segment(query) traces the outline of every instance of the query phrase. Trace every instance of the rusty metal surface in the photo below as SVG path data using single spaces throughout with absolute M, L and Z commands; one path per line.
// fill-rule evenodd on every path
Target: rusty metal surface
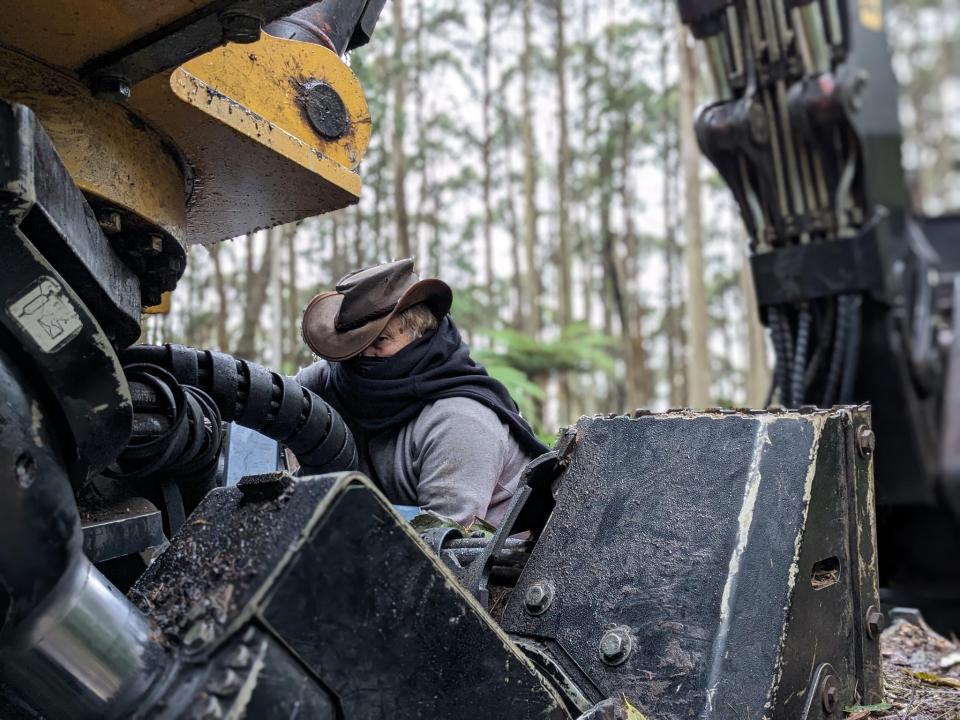
M 873 466 L 854 449 L 853 426 L 869 413 L 841 410 L 808 414 L 673 414 L 637 418 L 585 418 L 577 425 L 577 449 L 557 486 L 555 510 L 532 552 L 503 615 L 502 625 L 511 633 L 540 642 L 593 702 L 624 695 L 649 716 L 664 720 L 768 715 L 783 720 L 797 718 L 813 666 L 828 661 L 837 669 L 841 701 L 850 705 L 857 689 L 871 699 L 880 695 L 879 648 L 861 637 L 866 625 L 860 613 L 877 601 L 875 551 L 871 509 Z M 543 613 L 526 607 L 528 588 L 550 583 L 553 598 Z M 838 558 L 840 573 L 817 575 L 817 562 Z
M 7 2 L 0 25 L 0 45 L 15 48 L 31 56 L 89 79 L 104 75 L 123 78 L 129 83 L 136 83 L 229 41 L 242 41 L 251 34 L 243 28 L 250 25 L 254 31 L 258 26 L 294 12 L 306 4 L 305 0 L 165 0 L 158 2 L 139 0 L 33 0 L 29 2 Z
M 186 183 L 183 158 L 160 135 L 124 107 L 94 99 L 86 88 L 74 78 L 21 55 L 0 48 L 0 97 L 27 105 L 40 119 L 74 181 L 88 196 L 101 199 L 104 203 L 140 217 L 143 223 L 151 225 L 182 241 L 184 235 Z

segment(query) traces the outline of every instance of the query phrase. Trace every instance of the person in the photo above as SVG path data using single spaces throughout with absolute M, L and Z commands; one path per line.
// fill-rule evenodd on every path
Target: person
M 357 441 L 360 469 L 373 480 L 393 504 L 415 505 L 469 526 L 478 517 L 496 525 L 503 519 L 527 461 L 547 451 L 522 416 L 506 388 L 473 360 L 450 314 L 452 291 L 441 279 L 418 279 L 412 258 L 350 272 L 337 283 L 335 290 L 318 293 L 309 303 L 303 315 L 302 334 L 306 343 L 321 359 L 298 372 L 297 379 L 339 411 Z

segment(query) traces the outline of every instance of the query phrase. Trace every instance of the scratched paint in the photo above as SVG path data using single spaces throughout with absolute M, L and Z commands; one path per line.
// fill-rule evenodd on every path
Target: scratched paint
M 730 559 L 728 572 L 721 598 L 719 627 L 713 643 L 706 693 L 706 703 L 701 716 L 708 717 L 713 711 L 713 700 L 719 680 L 726 649 L 726 644 L 731 622 L 731 608 L 737 592 L 740 562 L 748 543 L 754 516 L 754 510 L 761 482 L 760 463 L 765 447 L 771 444 L 768 431 L 769 419 L 759 415 L 757 428 L 743 501 L 738 518 L 738 527 L 736 544 Z

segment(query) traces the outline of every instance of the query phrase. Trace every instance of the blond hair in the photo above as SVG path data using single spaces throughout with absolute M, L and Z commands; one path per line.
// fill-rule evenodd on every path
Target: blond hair
M 408 334 L 411 340 L 415 340 L 435 330 L 438 326 L 438 320 L 427 303 L 418 303 L 407 308 L 400 313 L 396 317 L 400 331 Z

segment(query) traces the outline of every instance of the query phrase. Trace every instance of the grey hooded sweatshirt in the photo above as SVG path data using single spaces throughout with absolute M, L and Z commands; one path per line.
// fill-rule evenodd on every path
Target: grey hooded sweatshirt
M 526 455 L 505 425 L 492 410 L 471 398 L 455 397 L 442 399 L 429 404 L 414 418 L 397 430 L 368 434 L 359 429 L 353 430 L 359 453 L 359 469 L 370 477 L 394 504 L 415 505 L 466 524 L 479 517 L 499 526 L 518 486 L 521 472 L 531 457 Z M 329 369 L 328 362 L 321 360 L 301 370 L 295 378 L 302 384 L 319 395 Z

